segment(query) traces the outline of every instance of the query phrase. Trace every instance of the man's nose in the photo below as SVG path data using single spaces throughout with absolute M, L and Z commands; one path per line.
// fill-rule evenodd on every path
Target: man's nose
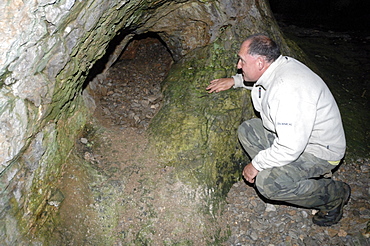
M 241 69 L 242 68 L 241 64 L 241 60 L 239 59 L 237 63 L 237 69 Z

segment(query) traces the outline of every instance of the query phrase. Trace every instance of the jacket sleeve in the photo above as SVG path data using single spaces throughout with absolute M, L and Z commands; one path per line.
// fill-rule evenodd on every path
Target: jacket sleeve
M 233 88 L 238 88 L 242 87 L 247 89 L 252 90 L 253 87 L 251 86 L 245 86 L 244 84 L 244 80 L 242 74 L 237 74 L 234 76 L 231 77 L 234 79 L 234 84 Z
M 313 128 L 316 116 L 316 106 L 310 100 L 306 100 L 304 93 L 298 88 L 280 88 L 275 99 L 271 100 L 268 106 L 270 108 L 269 113 L 264 120 L 268 120 L 272 122 L 273 126 L 275 127 L 276 137 L 271 147 L 259 152 L 252 161 L 252 163 L 256 169 L 260 171 L 267 168 L 278 167 L 288 164 L 296 160 L 304 151 L 309 141 Z

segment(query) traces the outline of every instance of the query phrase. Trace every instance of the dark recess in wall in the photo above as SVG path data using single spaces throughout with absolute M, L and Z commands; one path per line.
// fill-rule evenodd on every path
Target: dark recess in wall
M 291 24 L 303 27 L 312 28 L 319 28 L 336 31 L 369 31 L 370 16 L 369 12 L 370 6 L 370 0 L 301 0 L 297 1 L 287 0 L 269 0 L 272 11 L 276 17 L 287 24 Z
M 106 50 L 105 54 L 102 58 L 98 60 L 90 70 L 86 80 L 84 83 L 83 88 L 84 90 L 88 84 L 99 74 L 103 72 L 111 56 L 117 47 L 127 35 L 131 34 L 133 32 L 130 30 L 122 30 L 117 33 L 117 34 L 110 42 Z M 158 34 L 153 32 L 147 32 L 147 33 L 135 35 L 129 42 L 126 46 L 121 53 L 121 57 L 124 52 L 126 52 L 130 44 L 131 43 L 135 41 L 145 40 L 147 38 L 153 38 L 159 40 L 159 41 L 166 49 L 173 59 L 173 55 L 171 51 L 168 47 L 166 43 L 162 40 Z M 113 63 L 112 66 L 114 66 L 118 61 L 119 63 L 119 59 Z

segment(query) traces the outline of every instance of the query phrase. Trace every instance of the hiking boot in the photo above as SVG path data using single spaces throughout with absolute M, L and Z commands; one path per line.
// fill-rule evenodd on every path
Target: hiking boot
M 344 184 L 344 194 L 341 203 L 337 206 L 331 210 L 327 211 L 320 211 L 313 216 L 312 220 L 314 224 L 321 226 L 330 226 L 335 224 L 339 222 L 342 217 L 343 213 L 343 208 L 348 202 L 350 198 L 351 190 L 349 185 L 345 183 Z

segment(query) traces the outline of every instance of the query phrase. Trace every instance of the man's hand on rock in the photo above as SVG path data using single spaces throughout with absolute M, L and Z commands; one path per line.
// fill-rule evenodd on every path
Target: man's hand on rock
M 232 78 L 219 78 L 221 79 L 216 79 L 211 81 L 209 86 L 205 89 L 208 90 L 208 93 L 218 92 L 227 90 L 231 88 L 234 84 L 234 79 Z

